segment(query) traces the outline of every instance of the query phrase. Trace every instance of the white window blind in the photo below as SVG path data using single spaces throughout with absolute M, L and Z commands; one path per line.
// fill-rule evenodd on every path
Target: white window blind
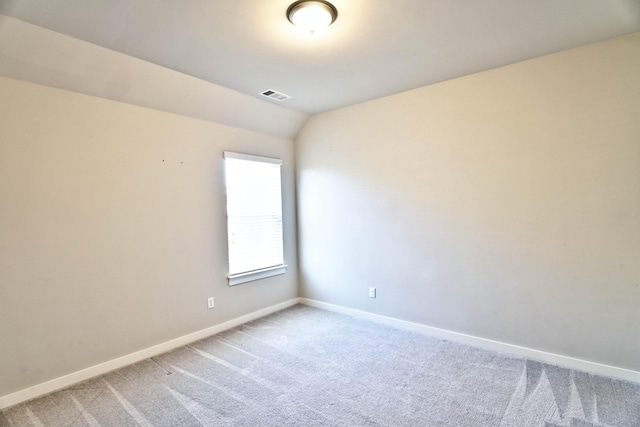
M 281 160 L 228 152 L 224 152 L 227 202 L 228 247 L 229 251 L 229 284 L 233 285 L 277 274 L 284 274 L 283 243 L 281 181 Z

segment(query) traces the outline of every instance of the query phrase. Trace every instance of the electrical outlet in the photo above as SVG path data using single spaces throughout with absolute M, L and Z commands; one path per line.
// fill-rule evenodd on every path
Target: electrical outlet
M 210 309 L 214 308 L 214 297 L 209 297 L 207 301 L 208 309 Z
M 376 288 L 374 287 L 370 287 L 369 290 L 369 297 L 372 298 L 376 298 Z

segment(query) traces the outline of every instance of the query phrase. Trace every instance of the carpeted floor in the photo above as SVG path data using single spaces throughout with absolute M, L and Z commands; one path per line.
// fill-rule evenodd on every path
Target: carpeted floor
M 343 315 L 299 305 L 184 347 L 1 412 L 0 426 L 375 426 L 508 426 L 575 427 L 598 426 L 640 427 L 640 385 L 574 371 L 399 330 Z

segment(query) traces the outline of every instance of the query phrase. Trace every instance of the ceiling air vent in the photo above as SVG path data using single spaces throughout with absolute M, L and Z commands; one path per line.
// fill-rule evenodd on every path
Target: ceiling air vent
M 291 98 L 291 96 L 272 90 L 267 90 L 262 92 L 261 91 L 260 95 L 278 101 L 283 101 L 287 100 Z

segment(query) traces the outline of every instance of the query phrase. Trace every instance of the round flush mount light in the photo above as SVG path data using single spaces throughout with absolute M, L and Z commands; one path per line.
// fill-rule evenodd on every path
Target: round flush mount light
M 313 34 L 326 28 L 336 20 L 338 11 L 332 4 L 327 1 L 321 0 L 300 0 L 291 4 L 287 10 L 287 17 L 292 24 L 304 31 Z

